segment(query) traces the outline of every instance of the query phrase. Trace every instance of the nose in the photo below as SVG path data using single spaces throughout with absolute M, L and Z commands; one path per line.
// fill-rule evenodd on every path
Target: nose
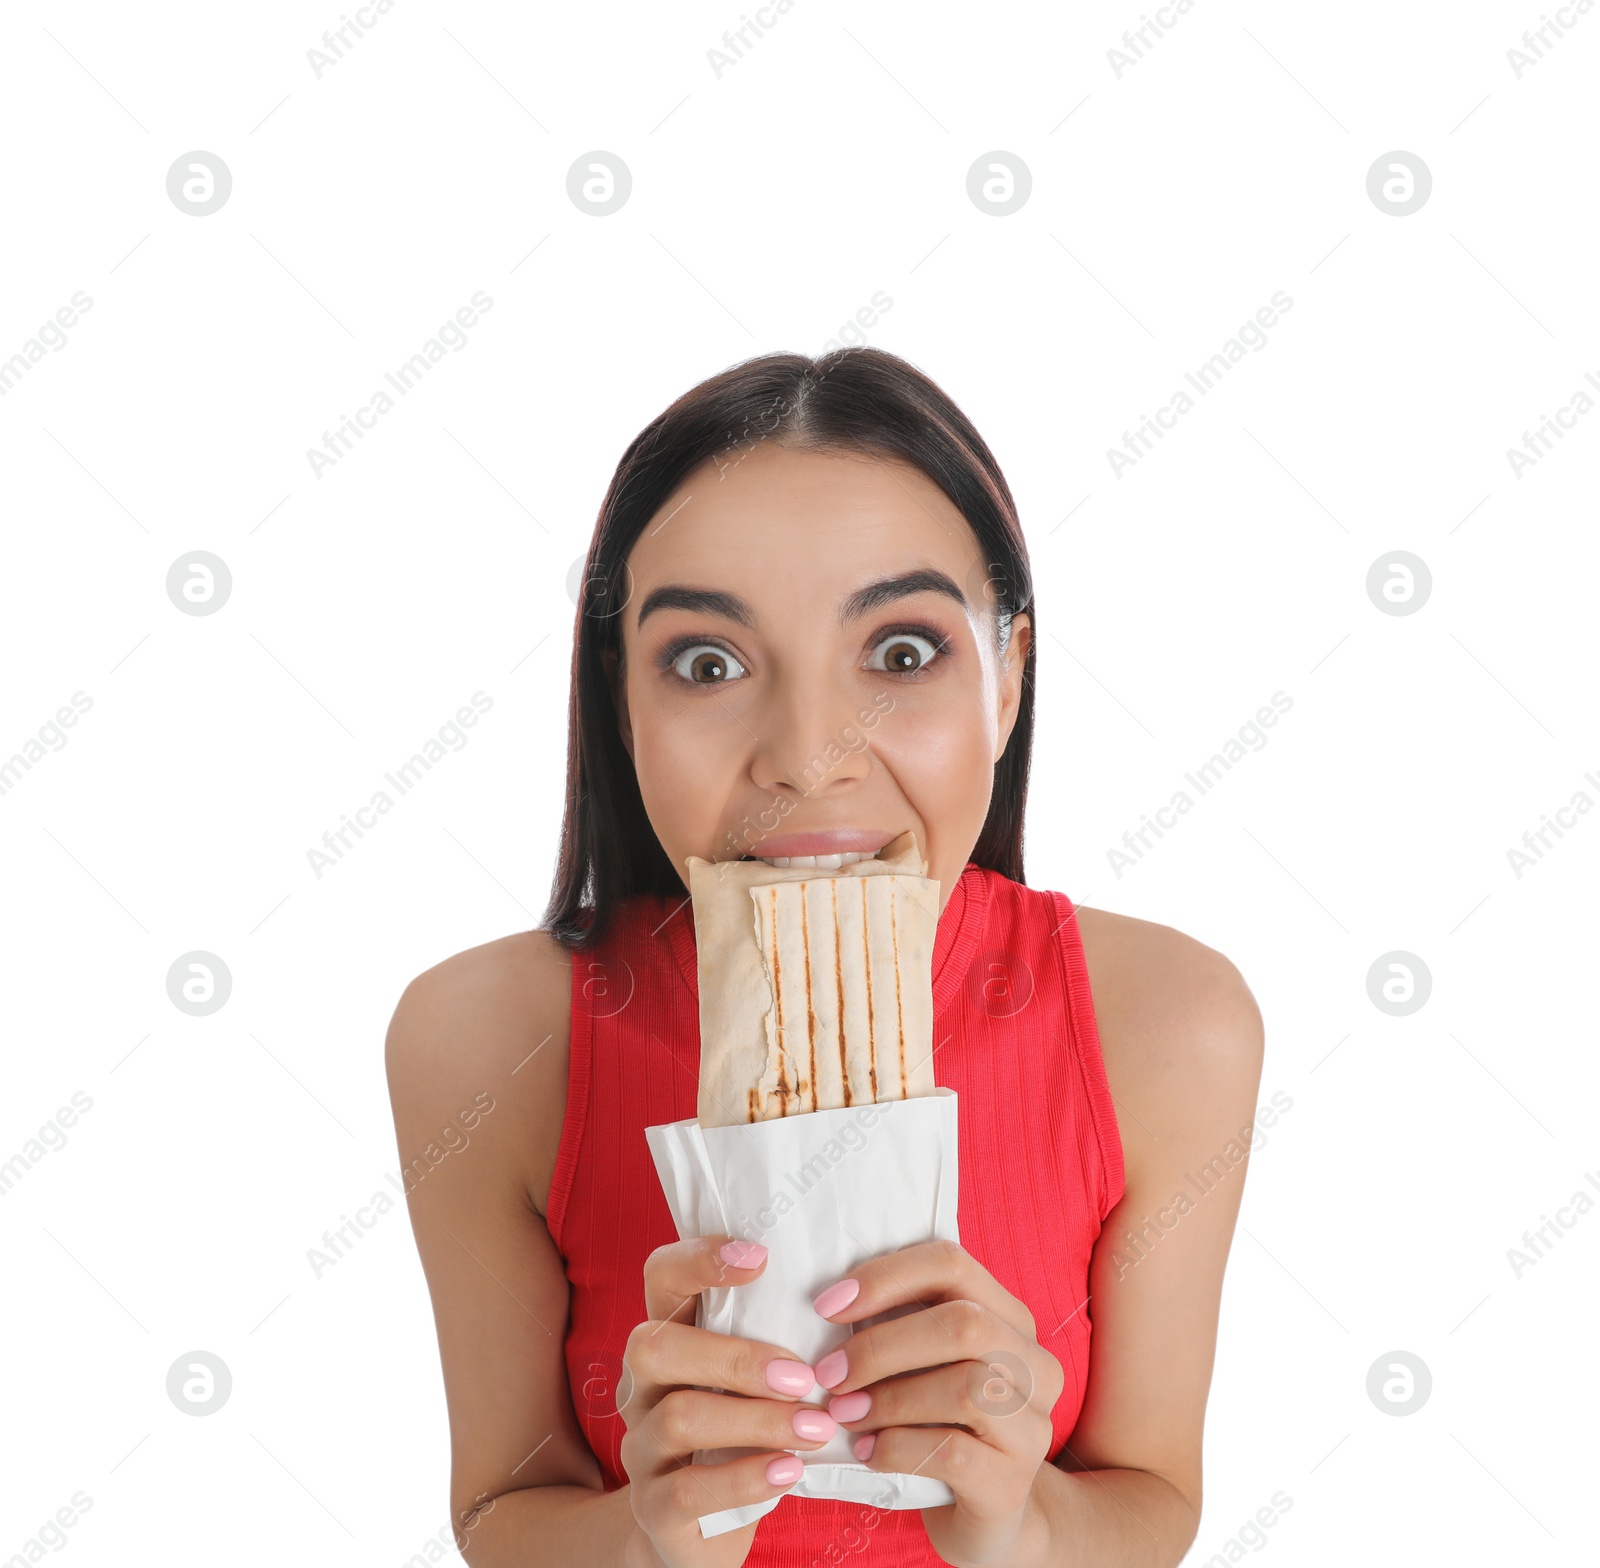
M 751 762 L 751 778 L 763 792 L 800 799 L 847 793 L 867 778 L 873 766 L 868 743 L 871 731 L 861 724 L 858 711 L 862 705 L 855 694 L 817 684 L 792 682 L 774 691 L 758 725 Z

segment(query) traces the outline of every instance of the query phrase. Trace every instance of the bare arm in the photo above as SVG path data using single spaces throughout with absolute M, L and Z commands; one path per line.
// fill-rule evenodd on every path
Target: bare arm
M 1224 957 L 1168 928 L 1157 926 L 1099 1016 L 1108 1077 L 1117 1106 L 1127 1168 L 1125 1194 L 1107 1220 L 1091 1264 L 1091 1363 L 1084 1409 L 1057 1467 L 1042 1465 L 1035 1487 L 1033 1551 L 1023 1562 L 1104 1563 L 1124 1568 L 1174 1568 L 1195 1538 L 1201 1510 L 1203 1424 L 1213 1365 L 1222 1280 L 1242 1192 L 1264 1046 L 1260 1013 L 1241 975 Z
M 400 1156 L 406 1171 L 411 1222 L 434 1307 L 451 1430 L 451 1512 L 458 1548 L 473 1568 L 556 1562 L 621 1566 L 634 1524 L 627 1487 L 608 1494 L 573 1413 L 562 1349 L 567 1324 L 568 1288 L 558 1252 L 528 1191 L 530 1164 L 552 1164 L 565 1095 L 570 960 L 553 941 L 537 933 L 464 952 L 420 976 L 405 990 L 389 1027 L 386 1060 Z M 462 1112 L 479 1111 L 470 1129 L 462 1126 Z

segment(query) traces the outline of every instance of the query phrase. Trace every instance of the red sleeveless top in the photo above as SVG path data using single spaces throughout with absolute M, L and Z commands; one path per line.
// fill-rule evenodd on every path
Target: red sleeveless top
M 1089 1361 L 1088 1264 L 1103 1220 L 1123 1193 L 1122 1146 L 1104 1071 L 1076 914 L 1066 895 L 1032 889 L 968 862 L 939 920 L 932 963 L 936 1083 L 958 1092 L 958 1222 L 961 1245 L 1033 1311 L 1040 1343 L 1065 1369 L 1064 1390 L 1053 1412 L 1053 1458 L 1071 1434 L 1084 1398 Z M 594 951 L 573 955 L 570 1064 L 567 1103 L 546 1218 L 571 1288 L 565 1355 L 575 1413 L 611 1491 L 628 1483 L 618 1457 L 625 1426 L 615 1400 L 628 1333 L 646 1316 L 642 1272 L 648 1253 L 678 1237 L 647 1146 L 644 1128 L 696 1115 L 699 1042 L 696 950 L 690 901 L 640 894 L 619 906 L 610 934 Z M 747 1568 L 809 1568 L 847 1543 L 871 1543 L 873 1568 L 940 1564 L 916 1510 L 878 1510 L 842 1501 L 785 1496 L 757 1525 Z

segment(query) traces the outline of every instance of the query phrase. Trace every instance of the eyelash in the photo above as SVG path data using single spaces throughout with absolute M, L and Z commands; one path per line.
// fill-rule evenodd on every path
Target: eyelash
M 873 651 L 892 638 L 909 634 L 923 638 L 934 646 L 934 657 L 916 670 L 907 672 L 873 669 L 870 673 L 885 675 L 900 682 L 915 682 L 927 676 L 928 672 L 950 656 L 951 640 L 936 628 L 925 623 L 907 623 L 891 624 L 880 629 L 870 646 Z M 716 649 L 737 658 L 715 637 L 689 635 L 675 639 L 662 649 L 656 660 L 657 666 L 664 674 L 675 674 L 672 667 L 686 650 L 702 647 Z M 717 685 L 734 683 L 725 681 L 697 682 L 678 676 L 680 684 L 692 688 L 711 689 Z

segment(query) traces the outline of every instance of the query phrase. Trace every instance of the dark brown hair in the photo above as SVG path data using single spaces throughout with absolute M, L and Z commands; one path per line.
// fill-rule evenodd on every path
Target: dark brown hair
M 803 450 L 860 452 L 903 460 L 919 469 L 948 496 L 973 529 L 988 571 L 982 594 L 995 613 L 999 648 L 1008 646 L 1011 616 L 1026 609 L 1035 623 L 1024 666 L 1019 710 L 1005 752 L 995 765 L 990 808 L 970 860 L 1023 883 L 1022 835 L 1031 747 L 1037 629 L 1026 550 L 1013 498 L 993 454 L 968 419 L 933 381 L 905 360 L 881 349 L 851 347 L 816 357 L 777 352 L 743 361 L 691 388 L 642 430 L 624 451 L 602 504 L 587 557 L 576 621 L 570 690 L 567 781 L 559 860 L 543 926 L 568 950 L 584 950 L 603 938 L 617 903 L 640 892 L 685 897 L 684 885 L 648 820 L 633 765 L 621 737 L 607 658 L 621 662 L 621 616 L 629 599 L 627 557 L 644 528 L 685 476 L 705 460 L 749 450 L 763 439 Z

